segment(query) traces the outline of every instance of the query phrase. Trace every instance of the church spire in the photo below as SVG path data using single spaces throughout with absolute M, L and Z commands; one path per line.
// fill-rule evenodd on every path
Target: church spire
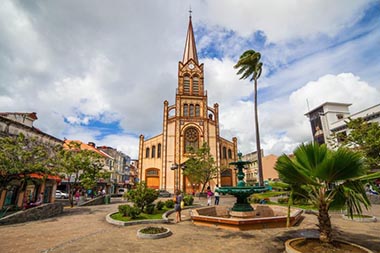
M 181 61 L 185 64 L 189 61 L 187 60 L 193 59 L 197 65 L 198 63 L 198 59 L 195 41 L 192 24 L 191 8 L 189 11 L 189 23 L 188 28 L 187 35 L 184 52 L 183 57 L 183 61 Z

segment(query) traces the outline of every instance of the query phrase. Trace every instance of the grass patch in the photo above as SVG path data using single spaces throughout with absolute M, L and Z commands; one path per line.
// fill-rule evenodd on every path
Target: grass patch
M 128 222 L 126 221 L 146 220 L 153 219 L 160 219 L 162 218 L 162 214 L 171 209 L 165 207 L 161 210 L 159 210 L 155 209 L 153 214 L 140 213 L 136 219 L 131 219 L 131 217 L 122 216 L 119 212 L 111 215 L 111 218 L 116 220 Z

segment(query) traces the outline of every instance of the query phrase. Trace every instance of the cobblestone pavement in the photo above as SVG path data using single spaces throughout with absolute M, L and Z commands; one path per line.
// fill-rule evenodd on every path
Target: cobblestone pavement
M 136 234 L 137 230 L 147 225 L 138 225 L 123 227 L 112 225 L 105 221 L 106 214 L 117 211 L 117 206 L 122 202 L 113 198 L 113 202 L 119 202 L 100 206 L 65 208 L 64 214 L 54 218 L 14 225 L 0 226 L 0 252 L 79 252 L 173 252 L 177 253 L 196 252 L 244 252 L 267 253 L 282 253 L 284 249 L 284 243 L 287 239 L 302 236 L 318 235 L 316 224 L 317 220 L 315 216 L 310 214 L 305 214 L 303 219 L 298 226 L 287 229 L 283 228 L 267 229 L 238 232 L 213 228 L 196 226 L 191 223 L 188 210 L 183 211 L 183 219 L 182 223 L 164 225 L 174 232 L 172 236 L 157 240 L 137 239 Z M 379 222 L 375 223 L 362 223 L 344 220 L 337 214 L 332 214 L 332 222 L 336 237 L 362 245 L 376 252 L 380 252 Z M 380 205 L 374 205 L 368 213 L 380 217 Z M 228 197 L 222 196 L 221 204 L 231 206 L 234 200 Z M 196 199 L 196 203 L 205 205 L 205 199 Z M 174 219 L 173 214 L 169 218 Z

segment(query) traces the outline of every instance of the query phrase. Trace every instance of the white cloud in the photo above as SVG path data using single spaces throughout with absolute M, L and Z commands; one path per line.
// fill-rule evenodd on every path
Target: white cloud
M 246 37 L 258 30 L 264 31 L 270 41 L 279 41 L 314 36 L 323 33 L 329 36 L 333 36 L 342 29 L 356 22 L 363 14 L 364 8 L 371 2 L 375 2 L 370 0 L 364 1 L 347 0 L 331 1 L 327 0 L 319 1 L 282 1 L 278 0 L 256 1 L 251 1 L 237 0 L 233 1 L 225 0 L 212 0 L 207 2 L 206 7 L 202 12 L 205 17 L 206 23 L 219 25 L 235 31 Z
M 163 101 L 168 100 L 173 105 L 177 86 L 177 63 L 181 59 L 186 36 L 188 4 L 181 1 L 172 1 L 165 5 L 158 1 L 115 1 L 112 5 L 96 0 L 91 2 L 70 0 L 41 2 L 4 0 L 0 4 L 0 105 L 1 111 L 36 111 L 39 118 L 35 123 L 37 127 L 50 134 L 60 138 L 79 139 L 85 142 L 93 141 L 100 145 L 119 147 L 133 158 L 137 158 L 138 136 L 142 133 L 148 138 L 162 132 Z M 203 34 L 197 46 L 199 52 L 218 51 L 218 58 L 207 58 L 201 59 L 205 66 L 205 88 L 208 92 L 209 106 L 219 102 L 222 137 L 229 139 L 236 135 L 239 139 L 239 149 L 245 153 L 255 150 L 252 101 L 246 101 L 252 94 L 252 82 L 239 80 L 233 67 L 237 57 L 245 47 L 255 47 L 253 38 L 243 37 L 260 30 L 274 43 L 263 45 L 264 63 L 275 68 L 273 74 L 268 67 L 259 81 L 260 93 L 260 121 L 263 146 L 267 152 L 279 153 L 291 151 L 295 144 L 309 137 L 308 121 L 303 115 L 306 109 L 303 96 L 308 96 L 310 103 L 318 104 L 320 100 L 311 97 L 317 84 L 326 88 L 333 82 L 349 83 L 343 96 L 357 108 L 364 106 L 359 97 L 379 93 L 374 87 L 380 87 L 377 68 L 380 31 L 374 26 L 355 30 L 369 33 L 358 37 L 348 34 L 346 43 L 326 43 L 322 38 L 338 36 L 344 30 L 361 17 L 363 10 L 369 1 L 268 1 L 264 2 L 212 0 L 192 2 L 194 28 L 204 26 L 209 33 Z M 102 130 L 83 126 L 97 120 L 102 123 L 119 122 L 121 130 L 117 133 L 101 138 Z M 354 94 L 348 91 L 354 86 L 361 90 Z M 340 76 L 349 71 L 353 76 Z M 342 98 L 337 95 L 327 99 Z
M 262 142 L 266 152 L 278 154 L 283 152 L 290 153 L 295 147 L 299 143 L 312 140 L 311 131 L 308 119 L 303 115 L 308 111 L 306 99 L 308 100 L 312 109 L 320 105 L 325 102 L 338 102 L 353 103 L 349 112 L 354 113 L 373 105 L 379 103 L 380 91 L 370 85 L 351 73 L 343 73 L 336 75 L 326 75 L 319 78 L 318 80 L 309 82 L 299 89 L 293 92 L 288 96 L 278 99 L 266 102 L 260 106 L 260 123 L 262 131 Z

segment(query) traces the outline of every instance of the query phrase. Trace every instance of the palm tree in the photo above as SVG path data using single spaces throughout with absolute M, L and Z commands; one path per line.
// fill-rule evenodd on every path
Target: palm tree
M 324 243 L 328 243 L 332 242 L 332 230 L 329 211 L 332 207 L 341 209 L 346 207 L 348 216 L 353 217 L 353 214 L 362 214 L 362 204 L 367 210 L 370 205 L 364 187 L 364 181 L 379 177 L 380 173 L 366 174 L 367 170 L 363 164 L 363 160 L 360 154 L 354 151 L 345 148 L 341 148 L 336 151 L 327 149 L 326 145 L 320 145 L 316 143 L 302 144 L 294 151 L 294 157 L 292 160 L 285 154 L 279 157 L 277 162 L 275 168 L 279 173 L 280 179 L 289 184 L 294 195 L 302 196 L 318 209 L 318 225 L 320 233 L 320 241 Z
M 255 118 L 256 140 L 257 156 L 258 162 L 258 166 L 259 182 L 260 186 L 264 186 L 263 174 L 262 163 L 262 157 L 260 143 L 259 125 L 258 120 L 257 85 L 257 81 L 261 74 L 262 70 L 262 62 L 260 62 L 261 54 L 252 50 L 246 50 L 240 57 L 238 63 L 233 67 L 238 70 L 237 75 L 241 75 L 240 79 L 245 79 L 251 76 L 250 81 L 254 81 L 254 108 Z

